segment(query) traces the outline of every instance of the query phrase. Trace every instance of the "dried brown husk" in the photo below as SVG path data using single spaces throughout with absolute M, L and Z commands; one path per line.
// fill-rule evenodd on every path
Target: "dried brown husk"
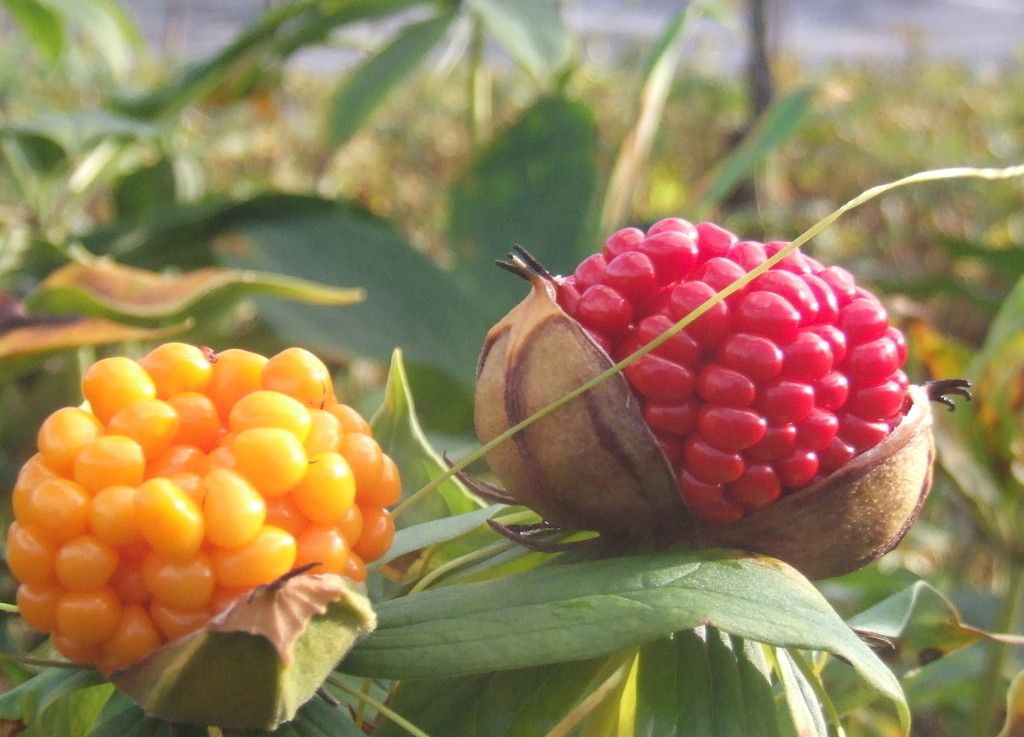
M 316 693 L 330 672 L 358 640 L 376 628 L 376 617 L 368 600 L 351 581 L 333 574 L 297 575 L 253 591 L 213 618 L 206 627 L 157 649 L 136 664 L 113 673 L 110 679 L 152 716 L 171 722 L 239 729 L 271 729 L 293 718 L 297 710 Z
M 934 452 L 929 401 L 923 389 L 911 387 L 912 406 L 902 421 L 885 440 L 828 477 L 730 525 L 715 525 L 698 520 L 684 505 L 672 468 L 642 417 L 640 407 L 623 377 L 617 374 L 529 426 L 488 453 L 488 462 L 511 496 L 540 513 L 546 521 L 570 529 L 593 529 L 610 538 L 684 544 L 701 547 L 733 547 L 780 558 L 812 578 L 827 578 L 855 570 L 888 552 L 900 541 L 918 515 L 929 490 Z M 488 333 L 478 365 L 474 420 L 478 436 L 484 443 L 613 366 L 610 358 L 557 303 L 553 279 L 520 263 L 521 273 L 531 281 L 531 293 Z

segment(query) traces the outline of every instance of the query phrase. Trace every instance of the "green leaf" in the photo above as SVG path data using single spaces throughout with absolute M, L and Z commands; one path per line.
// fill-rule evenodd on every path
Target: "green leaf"
M 587 219 L 596 185 L 596 133 L 591 111 L 584 105 L 553 96 L 539 101 L 484 151 L 452 188 L 449 242 L 458 257 L 456 268 L 462 285 L 484 309 L 488 325 L 495 322 L 526 295 L 526 284 L 495 268 L 494 260 L 504 258 L 514 244 L 521 244 L 553 273 L 571 273 L 586 236 Z
M 104 683 L 103 677 L 95 670 L 77 669 L 49 668 L 23 683 L 0 695 L 0 718 L 11 720 L 21 720 L 29 724 L 33 722 L 49 707 L 57 701 L 71 693 Z
M 1024 733 L 1024 671 L 1020 671 L 1013 679 L 1008 690 L 1007 697 L 1006 717 L 1002 728 L 997 737 L 1021 737 Z
M 981 350 L 976 354 L 971 371 L 972 376 L 981 377 L 989 367 L 993 358 L 1001 352 L 1006 344 L 1010 342 L 1024 331 L 1024 275 L 1021 275 L 1005 299 L 990 326 Z
M 698 193 L 693 206 L 698 213 L 705 213 L 730 194 L 741 181 L 750 175 L 771 152 L 778 148 L 794 135 L 811 109 L 816 90 L 808 85 L 791 92 L 775 101 L 741 143 L 694 187 Z
M 909 717 L 903 694 L 895 677 L 840 618 L 807 580 L 785 565 L 771 559 L 746 556 L 730 551 L 671 551 L 549 566 L 496 580 L 429 590 L 380 603 L 378 629 L 351 652 L 344 665 L 346 672 L 382 678 L 430 678 L 530 666 L 596 656 L 638 646 L 682 628 L 710 624 L 732 635 L 781 646 L 829 652 L 844 658 L 880 694 L 893 701 L 903 721 Z
M 796 665 L 788 652 L 776 648 L 775 655 L 777 669 L 782 683 L 789 716 L 795 733 L 799 737 L 830 737 L 821 704 L 812 687 Z M 904 732 L 908 725 L 904 721 Z
M 488 30 L 506 49 L 515 60 L 520 64 L 541 84 L 549 86 L 570 61 L 573 53 L 573 39 L 561 16 L 557 3 L 552 0 L 467 0 L 468 6 L 474 10 Z
M 319 697 L 314 697 L 300 709 L 293 720 L 282 725 L 272 732 L 261 730 L 253 730 L 246 733 L 245 737 L 365 737 L 365 733 L 357 727 L 344 708 L 331 705 Z
M 207 728 L 181 724 L 172 724 L 147 716 L 144 711 L 126 696 L 116 691 L 105 706 L 92 730 L 88 733 L 87 737 L 208 737 Z M 316 737 L 323 737 L 317 733 Z
M 194 312 L 206 301 L 216 298 L 230 299 L 248 295 L 263 294 L 320 305 L 335 306 L 352 304 L 360 300 L 364 294 L 358 289 L 329 287 L 309 281 L 265 273 L 208 268 L 174 275 L 164 275 L 123 265 L 104 259 L 97 259 L 87 263 L 73 263 L 60 268 L 45 279 L 27 301 L 33 309 L 55 314 L 96 315 L 117 319 L 162 320 L 179 318 Z
M 3 146 L 3 152 L 11 161 L 12 167 L 25 170 L 29 170 L 38 175 L 45 175 L 53 172 L 58 166 L 66 161 L 66 153 L 59 143 L 47 136 L 31 132 L 7 128 L 0 128 L 0 142 Z
M 75 691 L 53 701 L 41 711 L 38 720 L 32 723 L 30 730 L 41 737 L 56 735 L 63 737 L 86 737 L 103 708 L 114 692 L 114 687 L 108 683 L 104 683 Z
M 1024 645 L 1024 637 L 989 633 L 963 623 L 954 605 L 928 583 L 921 581 L 891 596 L 848 620 L 848 624 L 859 632 L 882 637 L 892 642 L 904 671 L 909 671 L 927 664 L 956 650 L 984 639 Z
M 459 678 L 403 681 L 397 688 L 389 704 L 395 711 L 408 717 L 421 729 L 429 734 L 450 737 L 544 737 L 596 689 L 614 677 L 623 678 L 624 656 L 616 656 Z M 385 723 L 374 733 L 376 737 L 401 737 L 406 733 L 394 724 Z
M 391 547 L 385 555 L 372 565 L 379 566 L 411 552 L 454 539 L 479 527 L 505 506 L 496 504 L 490 506 L 463 513 L 406 526 L 397 531 Z
M 392 90 L 404 80 L 439 42 L 446 32 L 454 16 L 453 12 L 445 11 L 430 19 L 410 25 L 398 32 L 395 37 L 386 47 L 353 70 L 348 78 L 339 88 L 329 106 L 329 140 L 336 147 L 347 141 L 382 102 Z
M 88 40 L 90 49 L 97 51 L 116 74 L 123 74 L 129 69 L 133 52 L 142 44 L 142 37 L 129 15 L 119 5 L 115 0 L 46 0 L 47 4 L 62 15 L 68 23 L 75 26 Z
M 114 198 L 118 216 L 122 218 L 137 219 L 176 200 L 176 184 L 173 164 L 167 157 L 162 157 L 155 163 L 133 171 L 118 181 L 114 189 Z
M 383 404 L 371 420 L 374 436 L 382 448 L 395 462 L 402 471 L 403 500 L 418 489 L 447 471 L 447 467 L 443 460 L 430 446 L 423 434 L 416 417 L 415 406 L 409 388 L 400 351 L 396 350 L 393 355 Z M 395 522 L 403 528 L 423 522 L 475 511 L 480 506 L 468 493 L 461 483 L 452 478 L 442 483 L 430 497 L 413 506 Z
M 38 0 L 2 0 L 3 5 L 20 26 L 25 35 L 48 63 L 55 63 L 59 58 L 64 48 L 64 25 L 60 16 Z
M 0 135 L 28 135 L 44 137 L 54 142 L 70 153 L 79 153 L 103 139 L 152 141 L 165 133 L 165 126 L 138 121 L 112 112 L 80 109 L 66 112 L 44 112 L 23 121 L 0 128 Z

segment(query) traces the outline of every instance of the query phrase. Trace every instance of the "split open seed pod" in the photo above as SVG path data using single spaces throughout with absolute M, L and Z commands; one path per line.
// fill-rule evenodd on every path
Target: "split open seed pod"
M 673 469 L 643 417 L 637 399 L 619 373 L 524 429 L 488 453 L 489 464 L 511 497 L 537 511 L 548 522 L 567 529 L 592 529 L 608 537 L 708 547 L 734 547 L 779 558 L 812 578 L 826 578 L 852 571 L 880 557 L 897 545 L 918 515 L 930 488 L 933 453 L 930 404 L 924 388 L 910 387 L 911 406 L 900 422 L 883 441 L 826 477 L 728 525 L 701 521 L 686 508 Z M 475 423 L 480 441 L 485 443 L 613 366 L 610 356 L 558 305 L 554 280 L 541 270 L 521 263 L 521 273 L 531 281 L 530 295 L 489 331 L 477 368 Z
M 294 717 L 298 709 L 315 694 L 331 671 L 358 640 L 376 628 L 376 617 L 367 598 L 348 580 L 333 574 L 298 575 L 254 590 L 212 619 L 206 627 L 157 649 L 132 666 L 112 673 L 111 680 L 152 716 L 172 722 L 240 729 L 272 729 Z

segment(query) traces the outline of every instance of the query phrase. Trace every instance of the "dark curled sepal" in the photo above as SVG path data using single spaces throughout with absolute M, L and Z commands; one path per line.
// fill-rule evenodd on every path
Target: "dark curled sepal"
M 516 525 L 505 525 L 490 518 L 487 523 L 495 532 L 530 550 L 537 552 L 562 552 L 596 544 L 600 540 L 600 536 L 577 541 L 559 541 L 554 538 L 569 531 L 546 522 Z
M 971 382 L 967 379 L 945 379 L 926 382 L 925 387 L 929 400 L 943 404 L 949 411 L 953 411 L 956 406 L 952 400 L 951 395 L 963 397 L 969 401 L 974 397 L 971 391 Z

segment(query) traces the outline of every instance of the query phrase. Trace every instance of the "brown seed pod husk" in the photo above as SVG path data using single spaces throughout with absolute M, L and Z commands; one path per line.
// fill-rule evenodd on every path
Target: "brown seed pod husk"
M 782 559 L 811 578 L 826 578 L 853 571 L 894 548 L 916 518 L 929 491 L 934 450 L 931 432 L 931 412 L 926 392 L 914 386 L 911 390 L 912 406 L 900 424 L 879 445 L 864 452 L 832 475 L 730 525 L 717 525 L 700 521 L 686 508 L 670 465 L 643 419 L 639 405 L 624 378 L 618 373 L 513 436 L 487 454 L 487 460 L 511 497 L 537 511 L 547 521 L 568 529 L 592 529 L 607 537 L 684 544 L 699 547 L 733 547 Z M 517 272 L 531 281 L 531 293 L 488 332 L 478 365 L 474 421 L 479 439 L 485 443 L 614 365 L 609 357 L 557 303 L 553 278 L 513 258 Z

